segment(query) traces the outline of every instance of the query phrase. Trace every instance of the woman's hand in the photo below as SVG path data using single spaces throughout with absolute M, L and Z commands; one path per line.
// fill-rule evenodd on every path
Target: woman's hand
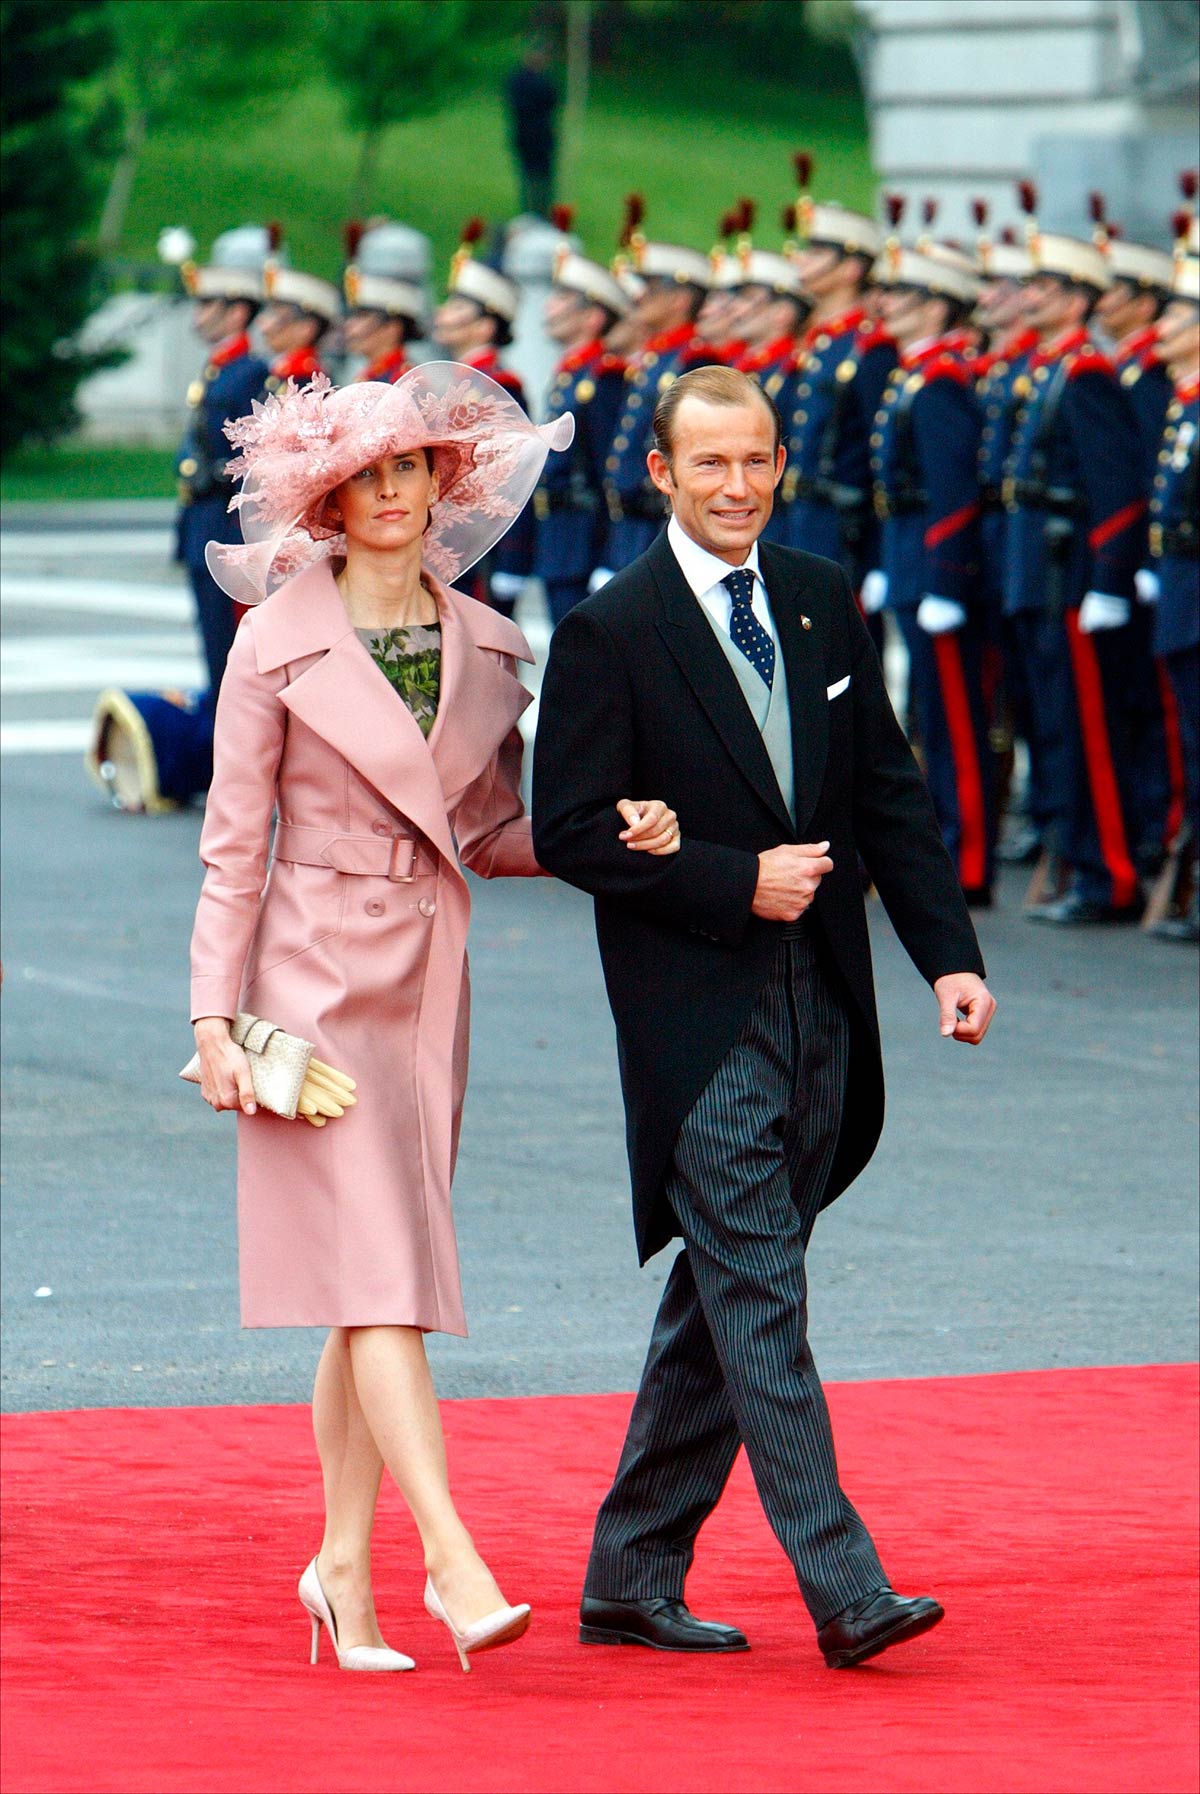
M 250 1067 L 245 1051 L 231 1039 L 229 1019 L 222 1017 L 202 1017 L 195 1022 L 194 1032 L 201 1063 L 201 1089 L 204 1099 L 217 1111 L 239 1109 L 248 1116 L 257 1112 Z
M 618 836 L 631 850 L 647 852 L 658 855 L 672 854 L 680 850 L 681 838 L 676 813 L 661 800 L 639 800 L 623 799 L 615 807 L 628 826 Z

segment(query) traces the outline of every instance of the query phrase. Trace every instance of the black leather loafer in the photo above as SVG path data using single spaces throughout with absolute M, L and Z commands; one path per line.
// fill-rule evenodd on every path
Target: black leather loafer
M 696 1619 L 680 1599 L 661 1598 L 622 1602 L 585 1597 L 580 1608 L 580 1641 L 587 1644 L 635 1644 L 666 1651 L 723 1653 L 749 1650 L 745 1634 L 733 1627 Z
M 931 1598 L 904 1598 L 886 1587 L 851 1606 L 818 1630 L 817 1641 L 829 1667 L 838 1668 L 850 1667 L 877 1655 L 891 1646 L 914 1638 L 936 1626 L 944 1617 L 944 1608 Z

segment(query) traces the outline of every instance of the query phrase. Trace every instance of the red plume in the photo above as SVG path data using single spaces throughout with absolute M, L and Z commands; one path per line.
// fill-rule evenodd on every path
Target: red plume
M 1180 209 L 1173 213 L 1171 222 L 1173 235 L 1176 240 L 1187 238 L 1191 222 L 1191 213 L 1185 209 Z
M 276 221 L 267 223 L 266 230 L 270 252 L 274 254 L 283 242 L 284 234 L 282 225 Z
M 1017 183 L 1016 190 L 1019 204 L 1022 211 L 1032 218 L 1036 210 L 1038 201 L 1036 185 L 1031 180 L 1022 180 Z
M 999 242 L 1006 245 L 1013 246 L 1017 245 L 1017 238 L 1015 230 L 1010 226 L 1004 226 L 999 234 Z
M 635 192 L 627 196 L 625 203 L 625 223 L 631 231 L 643 222 L 645 214 L 645 202 L 642 193 Z
M 727 210 L 721 216 L 718 227 L 718 237 L 723 240 L 732 236 L 737 228 L 737 221 L 735 212 Z
M 365 233 L 365 227 L 361 220 L 354 219 L 347 222 L 343 230 L 343 241 L 345 257 L 348 262 L 352 262 L 356 258 L 362 238 Z
M 1104 196 L 1098 191 L 1093 190 L 1089 195 L 1088 202 L 1089 216 L 1094 224 L 1101 227 L 1105 221 L 1105 203 Z
M 463 244 L 472 245 L 479 241 L 486 233 L 486 225 L 484 220 L 478 216 L 471 216 L 464 225 L 461 239 Z
M 792 203 L 783 206 L 780 218 L 780 228 L 786 236 L 791 235 L 796 229 L 796 205 Z
M 988 219 L 989 209 L 987 202 L 981 199 L 976 199 L 971 202 L 971 209 L 975 224 L 980 231 L 985 227 Z
M 796 152 L 792 158 L 793 166 L 798 184 L 801 190 L 807 190 L 811 181 L 814 166 L 813 157 L 808 152 Z
M 936 198 L 926 198 L 922 203 L 921 215 L 923 223 L 927 229 L 932 228 L 937 216 L 939 207 Z
M 744 196 L 739 202 L 738 230 L 743 233 L 749 233 L 753 228 L 757 213 L 757 206 L 755 201 Z
M 1193 169 L 1182 172 L 1179 177 L 1179 185 L 1181 193 L 1185 200 L 1189 202 L 1194 201 L 1200 188 L 1200 174 L 1197 170 Z
M 1123 227 L 1118 223 L 1106 221 L 1104 227 L 1106 236 L 1111 240 L 1115 240 L 1121 238 L 1123 234 Z
M 885 207 L 889 224 L 894 229 L 898 228 L 903 218 L 906 207 L 906 198 L 900 194 L 892 193 L 885 196 Z
M 574 208 L 564 204 L 557 204 L 551 207 L 550 219 L 555 229 L 564 234 L 570 233 L 574 216 Z

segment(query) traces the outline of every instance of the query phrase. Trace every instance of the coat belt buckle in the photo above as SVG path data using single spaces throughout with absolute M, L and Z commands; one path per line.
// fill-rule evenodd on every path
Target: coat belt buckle
M 412 883 L 416 877 L 417 842 L 413 837 L 398 833 L 393 833 L 387 875 L 389 882 Z M 402 843 L 407 845 L 411 851 L 407 873 L 402 873 L 397 870 L 398 854 Z

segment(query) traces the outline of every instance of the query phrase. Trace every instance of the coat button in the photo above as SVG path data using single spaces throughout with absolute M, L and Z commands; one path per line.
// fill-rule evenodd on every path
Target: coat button
M 372 824 L 372 832 L 378 836 L 388 836 L 393 832 L 386 821 L 379 820 Z
M 377 917 L 383 915 L 385 910 L 385 905 L 383 901 L 379 899 L 369 899 L 364 906 L 365 912 L 372 917 Z
M 424 917 L 428 918 L 434 916 L 436 909 L 436 903 L 433 899 L 425 898 L 421 898 L 417 906 L 420 914 Z

